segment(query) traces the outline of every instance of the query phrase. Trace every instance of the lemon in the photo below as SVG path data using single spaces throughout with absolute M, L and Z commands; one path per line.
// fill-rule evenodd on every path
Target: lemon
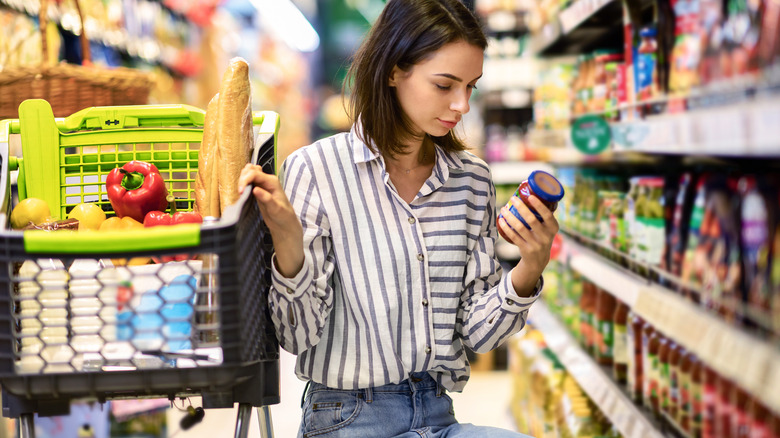
M 49 206 L 44 200 L 37 198 L 26 198 L 18 203 L 11 212 L 10 220 L 12 228 L 17 229 L 23 228 L 31 223 L 38 225 L 45 222 L 51 215 Z
M 80 203 L 71 210 L 68 216 L 69 219 L 77 219 L 79 222 L 79 231 L 91 230 L 96 231 L 100 228 L 101 224 L 106 220 L 106 214 L 97 204 L 91 203 Z

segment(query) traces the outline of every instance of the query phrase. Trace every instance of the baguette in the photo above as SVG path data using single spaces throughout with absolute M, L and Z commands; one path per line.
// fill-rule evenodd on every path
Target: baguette
M 206 112 L 202 140 L 199 153 L 197 178 L 195 182 L 195 210 L 204 217 L 210 216 L 215 217 L 220 217 L 218 183 L 216 162 L 218 145 L 217 130 L 218 108 L 219 94 L 216 94 L 209 103 Z
M 249 78 L 249 68 L 247 62 L 243 59 L 238 57 L 232 59 L 221 83 L 217 122 L 218 138 L 218 171 L 219 205 L 221 214 L 229 206 L 236 202 L 239 197 L 237 182 L 242 169 L 250 160 L 253 147 L 253 138 L 251 100 L 251 92 Z

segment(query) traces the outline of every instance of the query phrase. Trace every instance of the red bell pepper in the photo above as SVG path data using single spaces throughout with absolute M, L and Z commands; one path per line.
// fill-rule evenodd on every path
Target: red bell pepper
M 203 223 L 203 218 L 199 213 L 191 211 L 189 212 L 185 211 L 177 212 L 171 215 L 163 211 L 151 211 L 146 214 L 143 222 L 144 227 L 167 226 L 188 223 Z M 156 263 L 162 263 L 176 261 L 184 261 L 194 258 L 187 254 L 178 254 L 170 256 L 152 257 Z M 174 202 L 170 204 L 174 207 Z
M 133 160 L 121 167 L 113 169 L 107 177 L 106 184 L 109 200 L 118 218 L 128 216 L 142 223 L 148 211 L 165 210 L 168 204 L 167 196 L 168 192 L 163 178 L 155 165 L 141 161 Z
M 145 227 L 151 227 L 163 225 L 164 226 L 188 223 L 203 223 L 203 218 L 199 213 L 190 211 L 190 212 L 183 211 L 174 213 L 173 216 L 163 211 L 151 211 L 146 214 L 143 223 Z

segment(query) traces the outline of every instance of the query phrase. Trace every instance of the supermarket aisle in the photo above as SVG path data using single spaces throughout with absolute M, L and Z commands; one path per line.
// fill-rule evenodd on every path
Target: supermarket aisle
M 506 372 L 481 372 L 474 373 L 464 393 L 451 395 L 455 403 L 455 412 L 461 422 L 495 426 L 514 430 L 515 426 L 509 410 L 509 404 L 511 396 L 511 376 Z M 270 408 L 276 438 L 287 438 L 296 436 L 300 418 L 300 402 L 304 385 L 293 373 L 295 357 L 282 350 L 281 361 L 281 403 Z M 236 409 L 208 410 L 202 423 L 187 431 L 179 431 L 179 421 L 184 414 L 173 410 L 168 411 L 169 437 L 178 438 L 213 438 L 226 436 L 235 429 Z M 253 413 L 249 438 L 259 438 L 257 415 Z

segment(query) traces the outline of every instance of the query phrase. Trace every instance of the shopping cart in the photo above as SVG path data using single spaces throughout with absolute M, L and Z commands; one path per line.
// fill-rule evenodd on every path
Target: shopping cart
M 279 402 L 279 348 L 267 306 L 272 244 L 248 186 L 237 203 L 227 208 L 220 219 L 197 224 L 123 231 L 61 232 L 0 230 L 0 383 L 3 393 L 3 416 L 18 419 L 22 436 L 34 437 L 33 414 L 47 416 L 68 414 L 72 400 L 107 400 L 166 397 L 171 400 L 200 395 L 204 409 L 239 406 L 235 437 L 246 437 L 253 407 L 257 407 L 262 436 L 273 436 L 268 406 Z M 105 107 L 88 108 L 63 119 L 55 119 L 49 104 L 43 100 L 27 100 L 19 106 L 19 120 L 0 120 L 0 216 L 6 224 L 15 188 L 19 199 L 34 197 L 47 201 L 52 213 L 63 219 L 79 203 L 90 202 L 113 214 L 104 183 L 110 170 L 134 159 L 155 163 L 164 178 L 178 210 L 191 210 L 205 111 L 185 105 Z M 251 161 L 274 174 L 278 115 L 272 112 L 253 113 L 256 141 Z M 9 139 L 16 138 L 19 133 L 23 157 L 12 157 L 9 151 Z M 16 184 L 11 181 L 11 170 L 19 170 Z M 152 258 L 160 263 L 142 263 Z

